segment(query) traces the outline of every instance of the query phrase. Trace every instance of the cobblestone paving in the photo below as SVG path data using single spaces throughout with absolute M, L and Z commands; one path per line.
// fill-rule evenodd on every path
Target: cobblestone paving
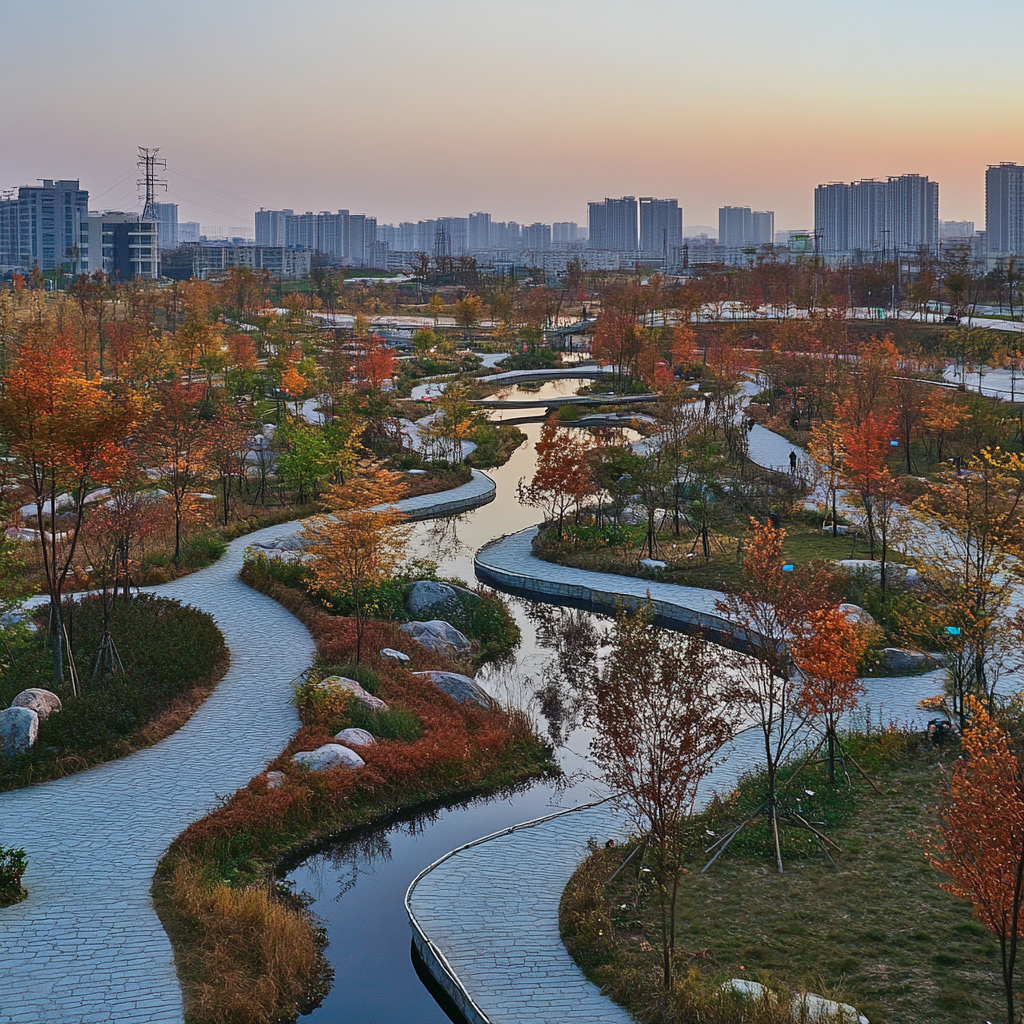
M 166 847 L 183 829 L 260 772 L 283 747 L 300 723 L 291 701 L 293 680 L 310 665 L 315 647 L 304 625 L 277 604 L 237 580 L 246 546 L 295 532 L 296 526 L 274 526 L 235 540 L 217 564 L 154 591 L 207 611 L 215 618 L 231 651 L 231 666 L 216 690 L 183 728 L 152 748 L 67 778 L 0 795 L 0 844 L 27 849 L 29 899 L 0 911 L 0 1024 L 92 1024 L 100 1022 L 159 1024 L 182 1021 L 182 1003 L 170 944 L 148 897 L 154 871 Z M 399 506 L 415 517 L 427 516 L 432 506 L 454 511 L 493 498 L 493 482 L 476 472 L 472 481 L 451 491 L 407 500 Z

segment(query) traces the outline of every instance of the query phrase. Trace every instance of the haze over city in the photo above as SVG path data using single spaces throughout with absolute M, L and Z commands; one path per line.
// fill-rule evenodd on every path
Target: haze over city
M 114 1 L 83 5 L 0 4 L 5 53 L 0 72 L 0 188 L 31 184 L 42 176 L 80 179 L 96 205 L 129 210 L 137 205 L 134 160 L 137 145 L 160 146 L 180 218 L 211 224 L 250 224 L 256 208 L 363 209 L 385 223 L 488 209 L 498 219 L 586 222 L 586 201 L 623 194 L 678 196 L 687 225 L 715 225 L 719 206 L 730 204 L 774 210 L 776 228 L 805 227 L 813 223 L 812 188 L 822 182 L 918 172 L 940 182 L 942 219 L 984 221 L 984 166 L 1024 155 L 1003 140 L 1020 138 L 1019 5 L 1009 0 L 840 4 L 793 0 L 771 5 L 739 0 L 712 5 L 653 2 L 396 2 L 293 3 L 285 10 L 268 2 L 177 3 L 172 7 Z

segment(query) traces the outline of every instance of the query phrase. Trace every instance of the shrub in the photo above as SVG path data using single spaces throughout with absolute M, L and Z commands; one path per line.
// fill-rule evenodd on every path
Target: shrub
M 27 868 L 27 856 L 25 850 L 0 846 L 0 907 L 9 906 L 25 898 L 28 894 L 21 882 L 23 875 Z
M 573 422 L 579 419 L 580 415 L 579 409 L 574 405 L 569 404 L 559 407 L 558 417 L 561 422 Z
M 385 711 L 372 711 L 363 702 L 351 701 L 348 711 L 348 724 L 352 727 L 364 729 L 379 739 L 389 739 L 413 743 L 423 736 L 423 728 L 418 718 L 409 710 L 394 706 Z

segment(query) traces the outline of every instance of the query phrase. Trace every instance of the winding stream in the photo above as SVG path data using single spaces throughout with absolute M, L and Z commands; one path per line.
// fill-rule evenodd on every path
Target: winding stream
M 559 737 L 557 755 L 567 778 L 559 783 L 539 782 L 512 795 L 474 800 L 373 829 L 307 858 L 288 875 L 296 888 L 313 896 L 312 911 L 326 922 L 330 941 L 326 953 L 335 973 L 333 987 L 320 1006 L 304 1019 L 317 1022 L 357 1021 L 361 1024 L 441 1024 L 450 1019 L 418 977 L 410 953 L 410 931 L 402 897 L 420 869 L 455 847 L 514 824 L 587 802 L 606 793 L 587 773 L 588 730 L 576 728 Z M 452 520 L 416 524 L 409 554 L 437 561 L 441 574 L 474 581 L 473 556 L 489 540 L 533 526 L 540 518 L 538 511 L 521 506 L 514 495 L 519 478 L 532 476 L 540 424 L 523 425 L 528 440 L 503 467 L 488 472 L 497 485 L 495 502 Z M 511 665 L 483 669 L 478 677 L 489 691 L 507 703 L 529 709 L 542 732 L 549 732 L 549 724 L 533 694 L 561 664 L 552 637 L 564 636 L 570 623 L 585 632 L 590 625 L 598 642 L 608 620 L 585 612 L 562 610 L 510 597 L 508 602 L 522 631 L 522 643 Z M 874 679 L 866 701 L 876 709 L 885 701 L 885 716 L 908 717 L 920 695 L 934 691 L 934 684 L 917 677 L 910 685 Z M 757 745 L 739 738 L 726 769 L 716 780 L 720 788 L 757 761 Z

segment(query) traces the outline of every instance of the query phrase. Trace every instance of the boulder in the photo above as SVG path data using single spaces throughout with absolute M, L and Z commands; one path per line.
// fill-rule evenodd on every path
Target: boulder
M 851 624 L 867 627 L 873 627 L 877 625 L 876 621 L 871 614 L 861 607 L 851 603 L 843 603 L 839 605 L 839 610 Z
M 427 680 L 434 686 L 457 702 L 473 704 L 486 710 L 491 709 L 494 705 L 494 700 L 475 680 L 467 676 L 456 673 L 440 671 L 424 671 L 413 674 Z
M 884 648 L 881 652 L 881 662 L 880 667 L 886 671 L 898 674 L 926 670 L 936 667 L 936 662 L 926 653 L 897 648 Z
M 411 663 L 410 657 L 401 651 L 389 648 L 385 648 L 380 651 L 381 657 L 395 661 L 402 665 L 407 665 Z
M 388 705 L 382 700 L 374 696 L 364 689 L 357 681 L 341 676 L 330 676 L 316 684 L 316 689 L 321 690 L 337 689 L 349 692 L 356 699 L 373 711 L 388 711 Z
M 435 613 L 452 607 L 462 600 L 475 602 L 479 602 L 480 598 L 467 589 L 433 581 L 421 580 L 412 584 L 405 599 L 405 606 L 410 614 L 418 617 L 426 613 Z
M 745 979 L 730 979 L 722 983 L 721 987 L 722 991 L 735 993 L 745 998 L 756 1000 L 764 1000 L 771 1003 L 777 1002 L 777 995 L 761 983 Z
M 457 653 L 468 653 L 471 649 L 471 644 L 467 637 L 449 623 L 436 619 L 427 621 L 412 621 L 401 625 L 400 629 L 425 648 L 442 653 L 453 651 Z
M 269 771 L 266 773 L 267 781 L 267 789 L 270 790 L 282 788 L 285 781 L 285 776 L 283 772 L 277 771 Z
M 44 720 L 52 713 L 59 713 L 62 709 L 62 702 L 56 694 L 47 690 L 33 687 L 22 691 L 16 695 L 10 706 L 27 708 L 35 711 L 40 721 Z
M 339 743 L 348 746 L 367 746 L 374 745 L 376 741 L 375 737 L 366 730 L 358 728 L 353 728 L 349 727 L 335 735 L 335 740 Z
M 313 771 L 319 771 L 343 768 L 354 769 L 365 765 L 363 759 L 354 751 L 338 743 L 328 743 L 312 751 L 299 752 L 292 757 L 292 762 Z
M 639 565 L 650 570 L 661 570 L 668 567 L 667 562 L 661 560 L 649 558 L 644 558 L 639 561 Z
M 27 751 L 34 745 L 38 734 L 39 717 L 34 710 L 24 707 L 12 707 L 0 712 L 0 753 L 12 758 Z
M 805 1021 L 809 1024 L 869 1024 L 868 1019 L 853 1006 L 832 1001 L 812 993 L 800 993 L 794 996 L 789 1012 L 794 1020 Z

